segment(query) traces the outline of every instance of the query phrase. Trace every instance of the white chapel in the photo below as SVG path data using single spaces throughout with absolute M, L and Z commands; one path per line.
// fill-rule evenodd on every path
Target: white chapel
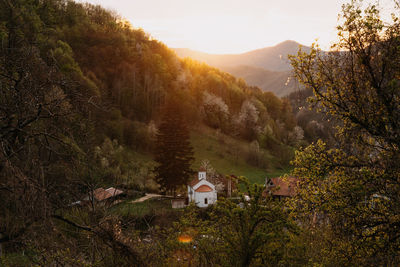
M 217 192 L 214 185 L 206 179 L 206 170 L 203 168 L 201 168 L 198 173 L 198 177 L 191 181 L 188 186 L 188 194 L 189 202 L 195 202 L 196 206 L 201 207 L 206 207 L 209 205 L 214 204 L 217 200 Z

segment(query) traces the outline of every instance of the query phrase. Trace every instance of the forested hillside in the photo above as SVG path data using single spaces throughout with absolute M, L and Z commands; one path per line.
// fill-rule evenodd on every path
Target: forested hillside
M 327 54 L 316 45 L 289 58 L 296 78 L 304 89 L 281 99 L 225 72 L 192 59 L 181 59 L 169 48 L 114 13 L 94 5 L 77 3 L 71 0 L 0 0 L 0 266 L 397 266 L 400 261 L 400 149 L 400 32 L 399 5 L 394 5 L 391 21 L 381 19 L 379 6 L 356 0 L 342 6 L 337 41 Z M 200 202 L 208 205 L 204 208 L 195 207 L 199 201 L 186 205 L 184 196 L 194 194 L 189 185 L 197 167 L 202 168 L 202 185 L 193 191 L 206 194 Z M 289 169 L 289 160 L 293 166 L 288 177 L 274 177 Z M 293 41 L 283 45 L 293 47 Z M 214 178 L 210 186 L 202 187 Z
M 199 125 L 233 138 L 232 144 L 252 143 L 253 150 L 240 154 L 234 148 L 236 161 L 244 162 L 254 156 L 259 160 L 250 162 L 259 170 L 269 165 L 264 160 L 273 158 L 273 163 L 285 168 L 293 154 L 293 146 L 297 146 L 302 139 L 302 130 L 297 127 L 289 101 L 280 99 L 255 87 L 248 86 L 245 82 L 217 69 L 189 59 L 180 60 L 173 51 L 141 30 L 135 28 L 119 16 L 100 7 L 66 0 L 48 0 L 42 1 L 19 0 L 0 2 L 0 164 L 0 206 L 3 213 L 0 223 L 0 244 L 5 244 L 8 251 L 21 251 L 17 248 L 28 247 L 44 249 L 43 257 L 53 257 L 58 250 L 51 243 L 58 230 L 54 225 L 63 222 L 95 234 L 91 242 L 99 239 L 103 250 L 108 245 L 115 246 L 114 253 L 133 258 L 137 256 L 118 240 L 107 238 L 102 231 L 109 230 L 115 218 L 89 215 L 66 218 L 61 211 L 100 186 L 121 186 L 125 188 L 158 191 L 158 186 L 152 178 L 154 143 L 161 117 L 161 110 L 167 99 L 174 99 L 184 115 L 184 120 L 194 132 Z M 62 248 L 72 241 L 62 234 L 57 240 Z M 195 141 L 204 138 L 196 131 Z
M 68 57 L 75 62 L 68 63 L 80 69 L 85 80 L 89 81 L 98 95 L 91 94 L 91 102 L 97 109 L 95 121 L 103 125 L 98 125 L 96 135 L 101 138 L 100 133 L 113 139 L 115 138 L 128 145 L 136 146 L 144 142 L 136 142 L 135 137 L 141 138 L 140 133 L 151 120 L 157 121 L 159 110 L 169 95 L 180 99 L 188 120 L 195 124 L 202 121 L 214 128 L 219 128 L 223 131 L 239 135 L 252 141 L 256 138 L 255 132 L 270 124 L 273 129 L 277 121 L 284 123 L 286 131 L 291 131 L 295 125 L 290 113 L 290 107 L 287 102 L 283 102 L 271 94 L 262 93 L 259 89 L 246 85 L 243 81 L 209 66 L 190 60 L 179 60 L 171 50 L 161 43 L 148 37 L 143 31 L 134 29 L 126 22 L 97 6 L 84 6 L 69 2 L 65 8 L 65 14 L 60 14 L 54 22 L 59 31 L 54 37 L 57 41 L 54 48 L 64 57 Z M 243 117 L 246 107 L 255 108 L 253 122 L 247 133 L 240 129 L 232 130 L 238 127 L 234 120 L 242 114 L 242 120 L 251 119 Z M 280 134 L 275 132 L 275 137 L 280 138 Z

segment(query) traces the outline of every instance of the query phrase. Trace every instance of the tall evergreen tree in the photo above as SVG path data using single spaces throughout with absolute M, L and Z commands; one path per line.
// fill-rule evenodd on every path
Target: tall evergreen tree
M 161 186 L 163 190 L 175 193 L 176 188 L 187 183 L 193 173 L 191 166 L 194 158 L 193 155 L 193 149 L 190 143 L 190 135 L 186 124 L 183 117 L 183 113 L 178 103 L 170 98 L 164 108 L 163 120 L 160 126 L 157 136 L 155 152 L 155 159 L 158 164 L 155 170 L 156 172 L 156 180 Z

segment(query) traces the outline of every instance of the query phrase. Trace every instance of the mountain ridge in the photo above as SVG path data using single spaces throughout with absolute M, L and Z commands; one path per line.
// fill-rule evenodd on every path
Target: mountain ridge
M 299 90 L 299 86 L 293 76 L 292 71 L 272 71 L 261 68 L 245 65 L 241 65 L 237 66 L 224 66 L 220 69 L 237 77 L 245 80 L 248 84 L 257 86 L 258 87 L 265 91 L 270 91 L 279 97 L 284 97 L 297 90 Z
M 270 91 L 281 97 L 285 96 L 298 89 L 297 83 L 295 83 L 291 73 L 292 68 L 288 56 L 290 54 L 297 54 L 300 47 L 306 52 L 310 52 L 310 47 L 304 46 L 297 42 L 292 40 L 286 40 L 274 46 L 265 47 L 238 54 L 212 54 L 184 48 L 172 48 L 178 56 L 183 58 L 188 57 L 218 68 L 231 74 L 239 78 L 243 78 L 249 85 L 256 86 L 265 91 Z
M 292 70 L 287 56 L 289 54 L 296 54 L 300 46 L 307 52 L 310 48 L 292 40 L 286 40 L 274 46 L 270 46 L 253 50 L 247 52 L 235 54 L 215 54 L 203 52 L 186 48 L 172 48 L 179 57 L 190 57 L 196 60 L 198 60 L 217 67 L 230 65 L 231 66 L 246 65 L 254 67 L 260 67 L 272 71 L 285 71 Z

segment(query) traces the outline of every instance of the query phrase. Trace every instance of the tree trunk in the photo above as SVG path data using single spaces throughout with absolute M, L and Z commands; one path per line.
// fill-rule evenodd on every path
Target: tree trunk
M 3 252 L 3 246 L 2 248 L 3 245 L 0 241 L 0 257 L 4 256 L 3 255 L 2 250 Z M 3 236 L 4 235 L 0 233 L 0 240 Z

